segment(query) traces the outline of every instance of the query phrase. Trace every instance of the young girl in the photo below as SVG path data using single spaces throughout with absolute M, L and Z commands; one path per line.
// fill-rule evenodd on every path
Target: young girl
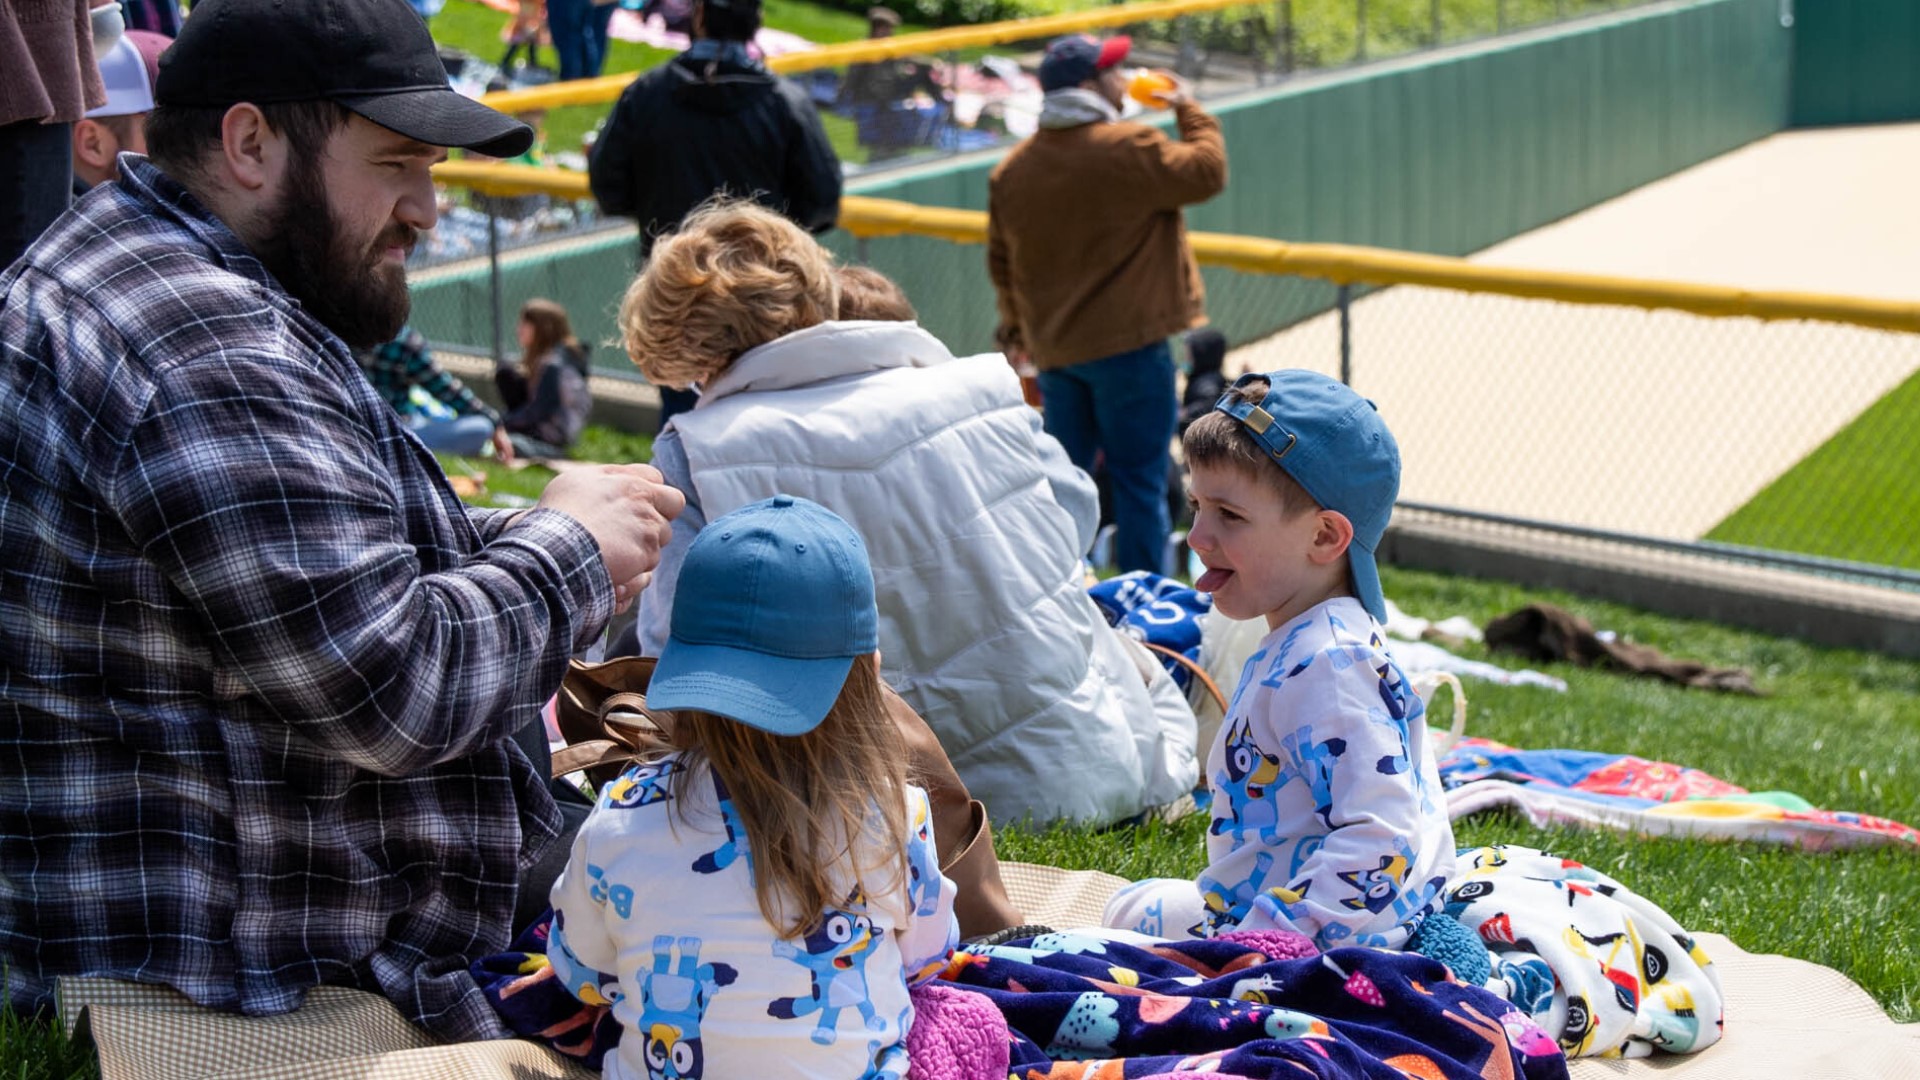
M 530 458 L 562 458 L 584 428 L 592 403 L 586 375 L 586 347 L 574 336 L 566 309 L 551 301 L 536 298 L 523 305 L 517 330 L 523 353 L 519 367 L 499 367 L 494 376 L 507 411 L 503 422 L 512 439 L 516 455 Z
M 607 1078 L 901 1078 L 907 1073 L 908 985 L 933 975 L 958 942 L 950 883 L 939 871 L 926 794 L 905 779 L 905 747 L 883 704 L 876 652 L 877 618 L 871 571 L 861 540 L 843 520 L 808 500 L 780 494 L 713 520 L 688 550 L 671 628 L 647 695 L 650 711 L 674 710 L 664 721 L 668 749 L 637 762 L 603 790 L 551 895 L 555 913 L 548 952 L 559 978 L 586 1003 L 611 1002 L 625 1033 L 603 1069 Z

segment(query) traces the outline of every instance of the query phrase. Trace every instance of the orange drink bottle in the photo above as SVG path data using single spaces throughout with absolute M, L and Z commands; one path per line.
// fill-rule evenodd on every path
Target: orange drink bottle
M 1172 91 L 1175 87 L 1174 79 L 1167 73 L 1151 69 L 1139 69 L 1132 75 L 1127 87 L 1127 94 L 1141 104 L 1150 108 L 1163 108 L 1167 106 L 1156 95 Z

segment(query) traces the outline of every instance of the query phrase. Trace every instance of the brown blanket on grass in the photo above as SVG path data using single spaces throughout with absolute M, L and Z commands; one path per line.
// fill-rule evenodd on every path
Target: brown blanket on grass
M 1749 672 L 1739 668 L 1714 668 L 1698 662 L 1671 658 L 1651 646 L 1601 638 L 1587 620 L 1550 604 L 1532 604 L 1490 621 L 1485 628 L 1485 642 L 1491 650 L 1516 653 L 1533 661 L 1566 661 L 1581 666 L 1606 667 L 1665 680 L 1685 686 L 1758 696 L 1762 695 Z

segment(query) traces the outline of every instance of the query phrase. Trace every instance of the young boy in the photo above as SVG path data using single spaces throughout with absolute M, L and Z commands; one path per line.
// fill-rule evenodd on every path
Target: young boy
M 1436 911 L 1455 860 L 1455 844 L 1427 737 L 1423 704 L 1383 648 L 1384 602 L 1374 558 L 1399 488 L 1398 445 L 1371 404 L 1334 380 L 1303 370 L 1244 376 L 1183 437 L 1196 520 L 1187 540 L 1207 569 L 1195 583 L 1222 613 L 1237 619 L 1264 618 L 1269 632 L 1246 664 L 1206 766 L 1213 797 L 1207 868 L 1196 881 L 1158 879 L 1123 888 L 1107 909 L 1106 925 L 1166 937 L 1276 928 L 1305 932 L 1322 949 L 1353 945 L 1400 948 L 1429 913 Z

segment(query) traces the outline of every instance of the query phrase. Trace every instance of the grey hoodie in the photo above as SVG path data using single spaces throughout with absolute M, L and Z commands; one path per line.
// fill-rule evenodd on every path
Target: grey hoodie
M 1037 126 L 1044 129 L 1061 129 L 1099 122 L 1113 122 L 1120 118 L 1119 110 L 1096 92 L 1078 86 L 1046 92 Z

